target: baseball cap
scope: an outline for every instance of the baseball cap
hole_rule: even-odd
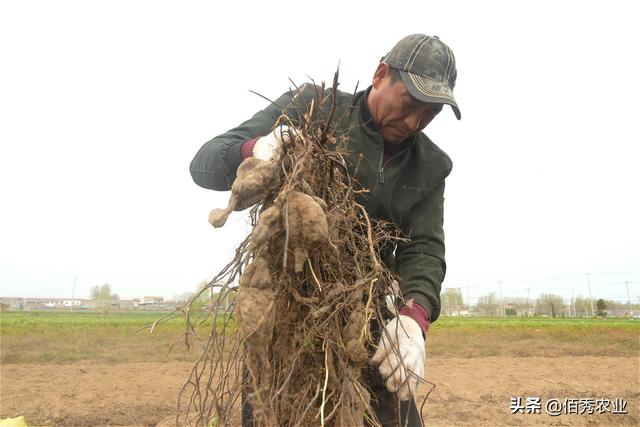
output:
[[[430,36],[422,34],[412,34],[399,41],[381,60],[398,70],[402,79],[410,94],[415,98],[424,102],[447,104],[451,106],[458,120],[462,117],[453,93],[457,75],[455,60],[452,50],[436,36]]]

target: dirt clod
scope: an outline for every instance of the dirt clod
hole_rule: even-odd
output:
[[[295,272],[301,272],[304,262],[307,260],[309,251],[314,249],[320,244],[327,241],[328,235],[328,227],[326,215],[321,206],[310,196],[306,194],[298,192],[293,192],[289,194],[288,204],[288,225],[291,238],[291,245],[294,250],[295,266]]]
[[[239,284],[241,288],[247,288],[251,287],[260,289],[264,289],[272,287],[272,280],[269,272],[269,268],[266,261],[263,257],[256,257],[246,268],[240,279]]]
[[[281,226],[281,214],[280,209],[276,206],[271,206],[262,212],[259,217],[258,222],[254,228],[251,235],[251,240],[252,248],[255,250],[262,246],[269,238],[278,232]]]
[[[238,316],[238,321],[242,337],[251,347],[267,347],[271,341],[275,317],[273,309],[274,301],[274,295],[273,291],[269,289],[249,288],[241,288],[237,297],[236,308]]]
[[[235,210],[242,210],[252,206],[264,200],[269,194],[279,187],[280,183],[280,171],[279,166],[276,162],[270,161],[266,161],[252,157],[244,160],[238,168],[237,175],[235,180],[231,188],[232,193],[238,201]]]

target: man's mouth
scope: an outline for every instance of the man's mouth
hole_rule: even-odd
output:
[[[406,139],[407,135],[408,137],[408,132],[405,131],[398,128],[394,126],[391,126],[391,127],[393,131],[401,140]]]

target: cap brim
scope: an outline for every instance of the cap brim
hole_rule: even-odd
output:
[[[461,114],[452,92],[446,83],[433,80],[429,78],[400,70],[399,71],[401,78],[410,94],[415,98],[422,102],[446,104],[451,106],[456,117],[459,121],[461,118]]]

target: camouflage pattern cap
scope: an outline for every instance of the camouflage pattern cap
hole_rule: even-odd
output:
[[[452,50],[436,36],[430,36],[422,34],[412,34],[400,40],[382,60],[400,71],[401,77],[411,95],[420,101],[434,103],[443,103],[451,106],[458,120],[462,117],[453,93],[457,75],[455,60]]]

